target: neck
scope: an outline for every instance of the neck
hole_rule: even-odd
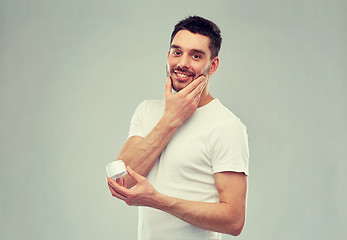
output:
[[[211,102],[214,98],[210,93],[208,89],[208,84],[207,84],[202,93],[200,99],[198,106],[198,108],[206,105]]]

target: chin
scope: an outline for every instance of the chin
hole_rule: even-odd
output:
[[[191,83],[193,81],[181,82],[180,82],[175,79],[176,80],[172,80],[172,85],[173,91],[174,89],[177,93],[178,92],[183,89]]]
[[[173,90],[177,92],[181,91],[184,87],[176,86],[178,85],[173,84],[172,87]]]

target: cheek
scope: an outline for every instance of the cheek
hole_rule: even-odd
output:
[[[167,64],[168,64],[170,68],[176,66],[177,64],[177,60],[176,60],[173,58],[169,57],[167,60]]]
[[[168,63],[167,65],[167,69],[170,73],[171,75],[172,73],[172,68],[173,68],[176,66],[171,63]]]
[[[202,74],[203,74],[206,75],[204,74],[209,74],[211,67],[212,66],[210,62],[208,63],[204,66],[202,70]]]
[[[172,67],[174,67],[175,66],[172,61],[169,60],[171,59],[168,59],[166,65],[166,70],[167,72],[171,72]]]
[[[202,65],[204,66],[198,66],[193,69],[196,74],[199,75],[204,74],[206,71],[206,65]]]

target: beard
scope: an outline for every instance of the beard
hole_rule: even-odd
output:
[[[195,73],[197,72],[190,71],[179,66],[172,67],[170,70],[169,67],[168,62],[166,65],[166,71],[167,77],[170,77],[171,81],[172,89],[177,92],[178,92],[187,86],[192,82],[201,76],[208,76],[208,72],[210,71],[211,63],[208,63],[205,67],[200,74]],[[173,77],[175,80],[175,77],[173,75],[175,71],[178,71],[184,73],[188,75],[193,79],[184,86],[178,86],[181,84],[179,83],[176,84],[177,81],[173,80]]]

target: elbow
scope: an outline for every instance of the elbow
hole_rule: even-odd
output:
[[[239,236],[240,235],[242,231],[244,226],[244,221],[245,223],[244,219],[239,219],[238,221],[230,223],[228,227],[227,234],[235,236]]]
[[[233,229],[229,234],[233,236],[239,236],[240,235],[242,231],[242,226],[241,228]]]

